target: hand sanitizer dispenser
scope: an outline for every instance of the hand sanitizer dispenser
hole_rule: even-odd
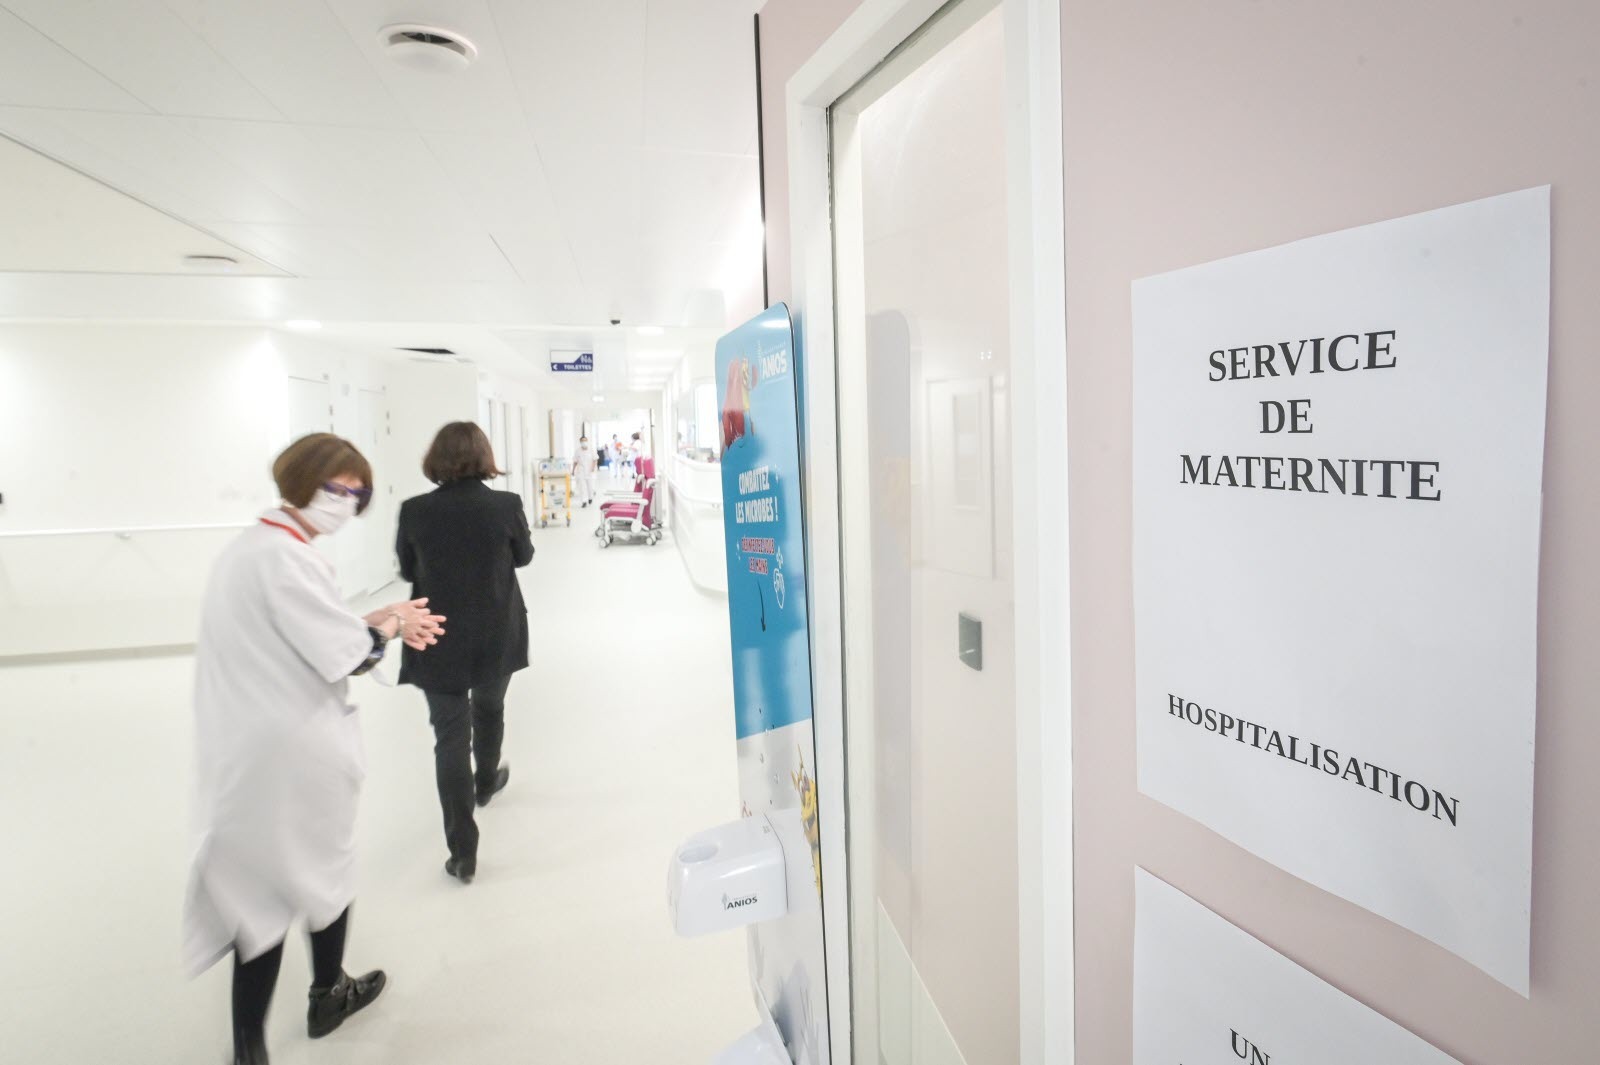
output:
[[[777,833],[765,816],[756,816],[725,824],[693,836],[675,851],[669,874],[668,901],[676,932],[687,937],[746,926],[785,915],[788,909],[784,852]]]

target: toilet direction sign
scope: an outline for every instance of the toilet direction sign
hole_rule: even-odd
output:
[[[592,352],[564,351],[550,351],[550,368],[553,373],[592,373],[594,368],[594,357]]]

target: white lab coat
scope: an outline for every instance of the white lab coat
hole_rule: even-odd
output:
[[[297,916],[315,930],[328,926],[354,898],[354,834],[358,794],[366,771],[359,721],[346,698],[347,678],[371,653],[372,640],[365,622],[350,611],[338,594],[331,563],[297,536],[299,529],[287,514],[272,510],[225,549],[213,567],[204,600],[196,658],[196,840],[183,918],[184,956],[190,972],[202,972],[236,945],[246,961],[282,942]]]
[[[593,499],[595,494],[595,482],[598,459],[598,455],[592,446],[586,450],[580,446],[575,452],[572,462],[572,472],[575,484],[575,495],[579,501],[586,502]]]

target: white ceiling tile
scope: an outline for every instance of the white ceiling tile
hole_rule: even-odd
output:
[[[419,218],[412,221],[400,220],[392,226],[336,230],[339,235],[364,252],[376,265],[373,277],[396,280],[484,283],[490,282],[515,283],[517,275],[486,230],[471,225],[462,227],[434,222]]]
[[[289,124],[237,122],[214,120],[192,120],[188,126],[206,145],[314,221],[338,221],[346,194],[342,176],[332,172],[303,129]]]
[[[540,154],[551,193],[560,210],[563,228],[578,262],[585,286],[618,279],[634,269],[634,253],[645,225],[641,199],[644,171],[641,154],[637,149],[563,142],[540,145]]]
[[[151,108],[164,113],[272,120],[281,116],[258,90],[159,0],[4,0],[6,8]]]
[[[433,222],[466,220],[462,200],[419,135],[405,131],[196,120],[192,127],[207,145],[244,170],[279,197],[303,211],[309,220],[332,225],[384,225],[419,218]]]
[[[640,282],[641,274],[638,245],[632,241],[604,241],[594,237],[574,242],[573,251],[581,283],[608,306],[607,317],[616,315],[632,320],[638,320],[640,312],[630,306]]]
[[[644,135],[644,68],[647,0],[491,0],[491,10],[534,135],[541,145],[552,140],[631,146],[642,142]]]
[[[4,8],[0,6],[0,103],[17,106],[71,108],[142,112],[150,109],[85,63]]]
[[[536,287],[580,284],[577,265],[570,246],[564,238],[558,235],[553,239],[545,232],[532,232],[510,225],[497,225],[489,234],[509,261],[517,276],[523,283]]]
[[[432,132],[424,136],[435,158],[463,200],[470,215],[491,232],[524,281],[530,284],[573,284],[577,271],[566,230],[546,176],[543,161],[529,140],[462,131]]]
[[[373,276],[376,266],[367,253],[351,244],[343,235],[323,226],[221,223],[212,227],[214,231],[237,246],[275,265],[297,277],[319,280],[357,280]]]
[[[310,126],[305,131],[329,177],[338,180],[342,189],[359,201],[342,207],[344,221],[397,224],[413,219],[434,223],[465,223],[470,217],[462,191],[452,185],[438,159],[419,133],[381,130],[357,130]]]
[[[747,152],[756,130],[754,28],[747,0],[650,0],[645,70],[644,121],[646,146],[736,154]]]
[[[239,261],[241,272],[256,274],[278,273],[214,236],[202,232],[13,141],[0,138],[0,187],[7,191],[0,199],[0,272],[184,274],[185,255],[226,255]]]
[[[474,228],[463,229],[420,222],[394,227],[222,225],[216,231],[238,245],[300,277],[321,281],[480,283],[515,283],[518,277],[487,233]]]
[[[209,224],[217,221],[291,223],[303,221],[303,214],[255,180],[248,172],[224,159],[190,132],[185,119],[98,112],[0,109],[0,127],[28,144],[151,205],[197,224]]]
[[[404,124],[401,110],[345,24],[333,12],[344,9],[353,0],[274,0],[249,4],[235,0],[165,0],[189,30],[202,38],[243,76],[287,119],[302,123],[396,127]],[[380,26],[372,25],[371,36],[375,37]]]
[[[641,153],[641,212],[647,240],[664,244],[727,239],[732,228],[744,221],[752,209],[759,213],[759,170],[755,159],[685,152],[647,151]]]

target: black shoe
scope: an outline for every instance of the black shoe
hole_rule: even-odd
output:
[[[476,803],[479,808],[487,806],[493,797],[506,787],[509,779],[509,767],[504,765],[497,770],[493,786],[489,791],[478,790],[476,798]]]
[[[353,978],[343,972],[334,987],[325,990],[313,987],[309,992],[308,1033],[312,1039],[323,1037],[338,1028],[348,1017],[371,1004],[386,986],[386,977],[383,971],[375,970],[362,976]]]
[[[445,862],[445,870],[447,874],[459,880],[464,884],[471,884],[475,875],[475,861],[467,861],[450,858]]]

